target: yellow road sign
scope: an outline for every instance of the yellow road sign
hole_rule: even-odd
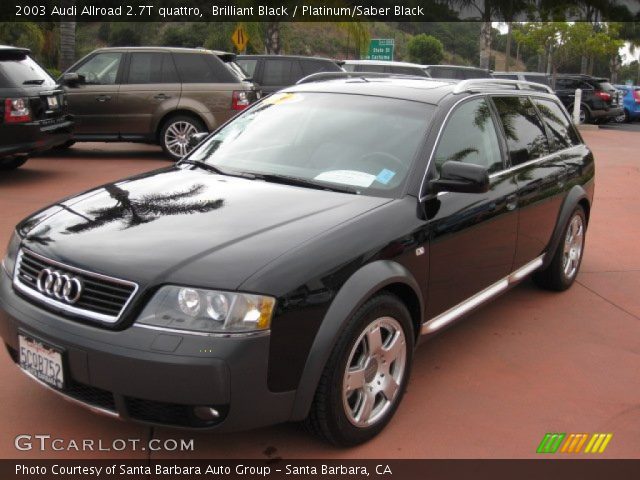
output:
[[[249,41],[249,37],[246,31],[242,25],[238,25],[232,34],[231,39],[234,44],[239,52],[245,51],[247,45]]]

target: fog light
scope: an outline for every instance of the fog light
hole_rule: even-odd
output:
[[[202,420],[208,421],[217,420],[220,416],[219,412],[215,409],[211,407],[205,406],[198,406],[193,409],[195,416]]]

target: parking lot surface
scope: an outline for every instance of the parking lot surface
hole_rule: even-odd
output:
[[[416,353],[409,389],[394,419],[376,439],[357,448],[338,450],[322,443],[292,424],[233,434],[202,433],[141,426],[98,416],[68,403],[26,378],[5,354],[0,355],[0,395],[0,458],[266,458],[531,458],[546,432],[587,433],[613,433],[613,438],[601,458],[640,458],[640,187],[640,124],[582,132],[597,159],[596,194],[587,236],[585,257],[576,283],[569,291],[559,294],[539,290],[528,280],[422,346]],[[122,144],[78,144],[68,152],[32,159],[19,171],[0,174],[0,243],[5,246],[15,224],[30,212],[70,194],[132,174],[168,165],[157,147]],[[112,451],[18,451],[14,446],[15,436],[45,434],[65,441],[91,439],[109,446],[114,439],[194,439],[194,452]]]

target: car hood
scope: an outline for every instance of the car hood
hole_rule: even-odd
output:
[[[347,194],[220,175],[202,171],[177,167],[157,171],[105,185],[54,205],[24,221],[18,228],[24,237],[23,246],[49,258],[83,269],[138,282],[141,286],[172,282],[181,284],[228,289],[234,289],[245,279],[271,261],[306,241],[356,216],[387,203],[389,199]]]

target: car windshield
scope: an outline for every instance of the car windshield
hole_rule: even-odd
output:
[[[425,135],[433,110],[430,105],[412,101],[360,95],[298,92],[280,92],[269,97],[225,126],[193,152],[187,160],[202,161],[221,170],[256,174],[258,178],[276,177],[303,180],[310,184],[347,187],[356,192],[369,195],[393,197],[400,192],[410,171],[417,151]]]
[[[35,86],[43,86],[52,87],[56,85],[52,77],[36,62],[30,57],[24,53],[8,52],[10,53],[0,54],[0,68],[10,85],[5,85],[15,87],[32,85]]]

